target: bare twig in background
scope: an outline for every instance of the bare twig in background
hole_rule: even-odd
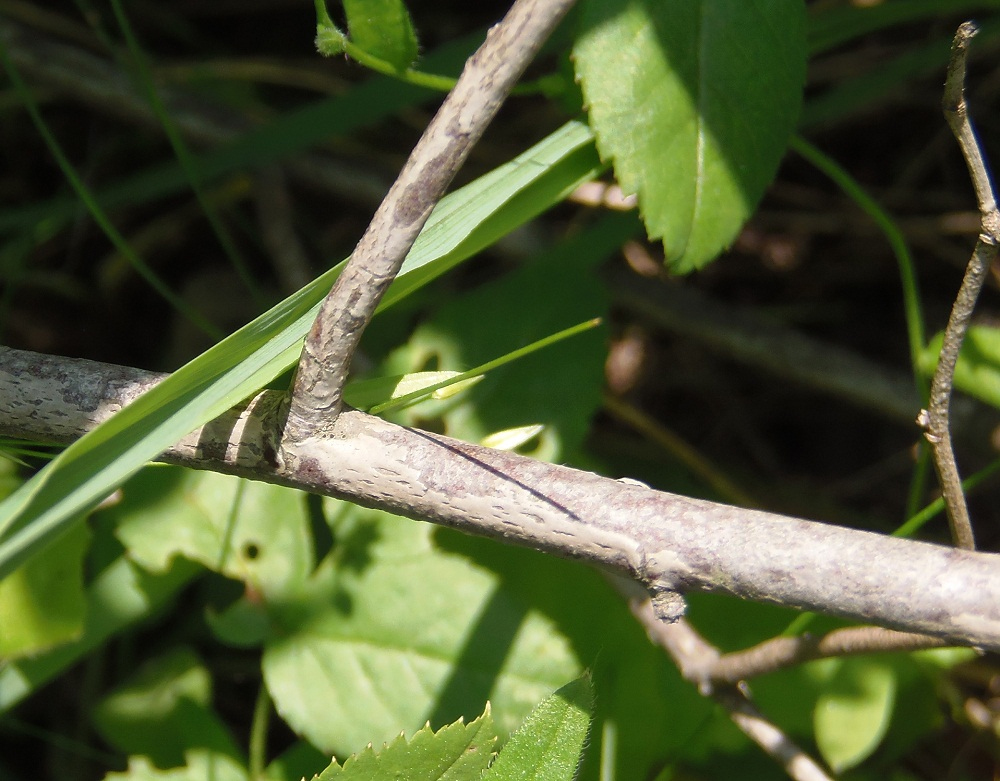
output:
[[[257,173],[254,191],[257,216],[262,239],[268,251],[282,291],[286,296],[304,287],[313,278],[307,253],[295,229],[294,207],[284,172],[279,166],[267,166]]]
[[[1000,218],[985,162],[969,118],[964,93],[964,86],[968,46],[977,29],[970,21],[959,26],[954,40],[948,69],[943,102],[944,113],[965,157],[976,192],[982,220],[981,231],[954,304],[944,334],[939,360],[932,380],[928,410],[918,418],[926,430],[926,437],[931,444],[954,542],[959,547],[972,550],[976,547],[967,505],[951,441],[949,411],[955,368],[977,299],[990,267],[998,252],[997,243],[1000,238]]]
[[[648,595],[633,582],[612,576],[608,579],[627,600],[630,610],[646,631],[651,641],[666,651],[676,664],[685,678],[699,686],[700,691],[723,707],[735,725],[767,754],[784,768],[787,774],[796,781],[832,781],[824,769],[775,725],[764,717],[752,702],[746,689],[736,684],[705,685],[702,672],[719,658],[719,651],[708,642],[684,619],[671,623],[658,619]]]
[[[822,636],[775,637],[748,649],[719,656],[704,674],[713,682],[734,684],[754,677],[815,659],[874,653],[921,650],[949,646],[947,642],[935,637],[868,626],[860,626],[834,630]]]
[[[160,129],[156,117],[130,78],[117,63],[87,50],[44,35],[37,30],[5,17],[0,17],[0,41],[17,67],[37,85],[75,103],[131,123]],[[225,106],[207,101],[203,96],[168,84],[161,88],[164,103],[178,129],[188,141],[201,147],[223,144],[234,140],[260,126],[257,122]],[[336,160],[325,154],[304,152],[281,163],[297,181],[319,188],[349,202],[374,207],[382,200],[390,184],[368,168],[346,160]]]
[[[291,396],[286,431],[298,437],[329,428],[342,407],[342,390],[357,345],[378,304],[398,272],[405,257],[433,209],[521,74],[574,0],[517,0],[503,20],[489,31],[485,44],[469,59],[457,83],[425,131],[324,303],[304,344]]]

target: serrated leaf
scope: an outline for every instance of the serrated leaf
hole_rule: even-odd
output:
[[[418,51],[417,38],[408,12],[402,0],[343,0],[351,41],[369,53],[388,62],[401,71],[411,66],[416,59]]]
[[[503,748],[496,761],[483,778],[486,781],[570,781],[575,777],[589,731],[593,708],[593,692],[589,677],[585,676],[564,686],[537,706]]]
[[[388,744],[377,750],[370,746],[349,758],[342,766],[335,761],[325,770],[315,777],[315,781],[393,781],[404,778],[408,781],[477,781],[489,765],[497,737],[488,703],[482,716],[467,724],[460,720],[433,732],[428,724],[408,739],[402,734]]]
[[[458,555],[440,550],[435,541],[440,532],[431,526],[330,500],[326,504],[337,543],[302,591],[268,607],[276,631],[266,640],[262,668],[276,709],[296,732],[331,754],[344,754],[392,740],[401,730],[414,730],[429,720],[434,724],[447,723],[462,715],[472,716],[490,699],[500,734],[507,734],[557,682],[578,673],[580,666],[571,646],[551,620],[502,587],[498,575]]]
[[[968,331],[962,346],[954,376],[954,387],[1000,409],[1000,329],[984,326],[971,326]],[[943,341],[943,333],[937,333],[921,354],[920,367],[928,377],[932,375],[936,367]]]
[[[90,541],[90,530],[82,523],[50,545],[37,557],[27,562],[0,583],[0,664],[33,655],[78,638],[83,632],[86,613],[86,599],[83,578],[83,563]]]
[[[803,0],[630,0],[585,0],[581,10],[581,31],[574,49],[575,64],[602,159],[611,160],[624,192],[637,195],[649,237],[663,240],[667,264],[678,273],[701,267],[732,242],[773,177],[799,114],[805,77],[806,50]]]
[[[895,700],[897,685],[896,671],[887,660],[874,657],[849,657],[835,660],[833,676],[824,686],[817,701],[814,713],[814,726],[817,745],[824,759],[835,772],[839,773],[857,765],[869,756],[879,745],[887,732]]]

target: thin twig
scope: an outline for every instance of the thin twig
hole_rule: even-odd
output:
[[[818,637],[807,635],[773,638],[748,649],[719,656],[705,673],[712,682],[733,684],[805,662],[822,658],[946,647],[950,644],[940,638],[870,626],[840,628]]]
[[[616,576],[608,576],[609,582],[627,598],[630,610],[646,631],[652,642],[666,651],[676,664],[684,677],[699,686],[700,691],[724,708],[734,724],[769,756],[781,765],[794,781],[832,781],[824,769],[775,725],[764,717],[751,700],[746,687],[733,684],[703,686],[702,671],[720,657],[718,650],[708,642],[684,619],[673,622],[662,621],[656,615],[649,597],[636,583]]]
[[[342,391],[355,349],[377,306],[431,212],[521,74],[561,18],[571,6],[574,0],[517,0],[505,18],[488,33],[485,43],[468,61],[460,79],[424,133],[324,303],[305,342],[291,396],[286,432],[301,437],[330,427],[342,407]]]
[[[977,29],[973,23],[967,22],[960,26],[954,39],[947,75],[943,103],[945,117],[963,152],[977,196],[982,220],[981,231],[946,326],[937,367],[932,380],[928,409],[918,418],[931,445],[955,546],[971,550],[976,547],[967,505],[951,441],[949,410],[955,369],[962,343],[967,332],[978,296],[993,260],[997,257],[997,243],[1000,236],[1000,216],[984,159],[969,117],[964,91],[968,46]]]

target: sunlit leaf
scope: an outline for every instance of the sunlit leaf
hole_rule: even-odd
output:
[[[157,766],[166,768],[183,765],[185,752],[195,749],[208,749],[237,759],[239,751],[221,720],[210,709],[212,685],[209,672],[190,649],[179,646],[154,659],[97,704],[93,711],[93,721],[102,737],[125,754],[141,754],[150,758]]]
[[[49,648],[78,638],[83,632],[86,609],[83,575],[84,558],[90,541],[90,533],[85,525],[80,525],[52,544],[39,556],[25,564],[0,583],[0,662],[37,654]]]
[[[479,781],[493,756],[493,748],[497,738],[488,704],[483,715],[468,724],[459,721],[442,728],[436,732],[425,726],[408,739],[402,734],[381,748],[368,747],[347,759],[342,765],[335,761],[325,770],[315,777],[315,781],[396,781],[401,778],[410,781]]]
[[[649,237],[663,241],[667,264],[682,273],[702,266],[732,242],[774,175],[798,118],[805,76],[805,17],[803,0],[752,2],[745,0],[583,0],[580,32],[574,51],[576,68],[602,157],[611,161],[625,194],[637,194]]]
[[[145,756],[130,756],[127,771],[110,773],[105,776],[105,781],[248,781],[247,771],[244,767],[227,755],[197,749],[186,753],[186,762],[184,766],[166,770],[157,769]]]
[[[567,640],[549,618],[532,609],[529,601],[506,590],[494,572],[470,562],[466,557],[440,550],[434,542],[440,533],[431,526],[329,500],[328,505],[336,545],[302,590],[287,600],[268,607],[275,631],[265,644],[262,670],[277,711],[297,732],[325,750],[338,755],[359,751],[370,742],[377,746],[430,721],[433,726],[476,715],[489,699],[500,734],[510,732],[539,700],[559,682],[578,673],[581,666]]]
[[[131,558],[148,570],[162,572],[169,568],[175,556],[183,556],[219,573],[242,581],[265,597],[272,598],[305,579],[314,566],[303,494],[296,490],[210,472],[158,466],[144,471],[124,487],[124,501],[107,511],[107,518],[115,524],[116,535],[128,548]]]
[[[513,450],[525,444],[540,434],[544,429],[544,425],[531,424],[492,433],[481,440],[483,446],[501,450]]]

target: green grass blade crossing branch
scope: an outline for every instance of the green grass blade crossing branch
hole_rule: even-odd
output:
[[[30,556],[60,534],[143,465],[185,435],[246,398],[293,366],[320,303],[339,273],[336,267],[174,373],[171,377],[68,448],[49,465],[0,504],[0,578],[6,576]],[[399,282],[388,293],[384,307],[489,245],[512,228],[536,216],[603,169],[595,151],[590,130],[583,123],[570,122],[519,157],[442,200],[404,263]]]

